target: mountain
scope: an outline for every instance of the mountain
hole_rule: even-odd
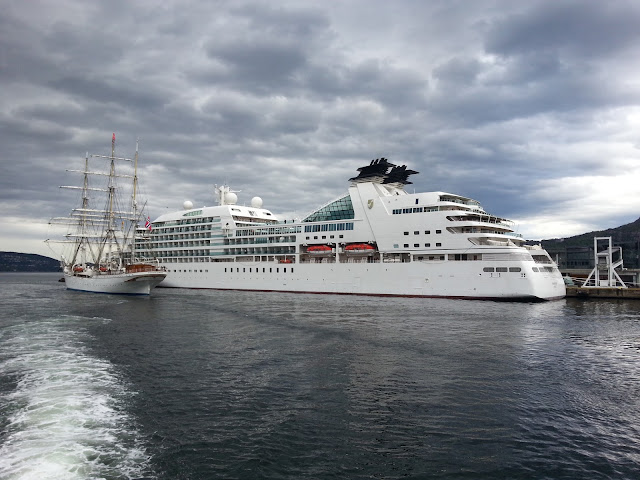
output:
[[[556,243],[561,242],[567,245],[574,246],[593,246],[593,237],[612,237],[612,241],[616,244],[621,243],[634,243],[640,241],[640,217],[633,222],[621,226],[600,231],[596,231],[565,238],[542,240],[543,247]]]
[[[541,244],[558,263],[560,268],[593,268],[594,262],[594,237],[611,237],[613,245],[622,247],[623,252],[624,268],[640,268],[640,218],[633,222],[614,228],[582,234],[566,238],[561,238],[542,240]]]
[[[35,254],[30,254],[11,252],[0,252],[0,272],[55,272],[60,271],[60,262],[52,258]]]

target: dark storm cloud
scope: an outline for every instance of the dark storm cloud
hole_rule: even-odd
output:
[[[561,54],[566,61],[573,62],[624,54],[637,49],[637,43],[640,38],[638,27],[640,20],[640,3],[633,1],[591,2],[577,1],[562,1],[560,2],[534,2],[527,4],[524,11],[507,14],[493,23],[486,36],[485,47],[488,52],[507,56],[525,53],[546,52]]]

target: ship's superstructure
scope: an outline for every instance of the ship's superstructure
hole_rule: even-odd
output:
[[[324,293],[517,300],[547,300],[564,297],[565,287],[560,272],[545,250],[537,246],[526,246],[522,238],[514,233],[511,221],[486,213],[477,201],[458,195],[443,192],[409,193],[405,190],[409,176],[418,172],[391,163],[382,157],[357,170],[360,174],[352,179],[347,193],[315,210],[300,221],[281,221],[263,206],[260,197],[254,197],[249,206],[238,205],[236,194],[225,186],[217,188],[219,206],[194,208],[189,203],[184,210],[163,215],[152,222],[152,231],[143,239],[139,239],[136,249],[139,254],[158,261],[169,272],[162,287],[174,287]]]

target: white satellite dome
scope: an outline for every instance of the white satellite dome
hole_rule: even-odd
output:
[[[251,199],[251,206],[254,208],[262,208],[263,204],[263,200],[259,197],[257,196]]]
[[[193,203],[191,201],[187,200],[183,203],[183,209],[188,210],[193,208]]]
[[[237,202],[237,196],[235,193],[231,192],[226,192],[225,195],[225,203],[231,205],[235,205]]]

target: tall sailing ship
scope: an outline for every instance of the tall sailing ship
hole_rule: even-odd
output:
[[[81,194],[81,205],[73,209],[69,217],[51,219],[50,224],[66,224],[71,227],[62,243],[69,247],[62,256],[61,264],[67,289],[100,293],[140,295],[149,295],[152,289],[165,279],[167,271],[156,262],[142,261],[136,254],[134,237],[141,231],[137,226],[141,218],[143,208],[139,210],[136,197],[138,185],[137,169],[138,161],[138,147],[136,143],[135,159],[115,157],[115,132],[112,137],[111,156],[86,154],[83,170],[68,170],[82,174],[82,186],[62,186],[61,188],[79,190]],[[133,174],[122,174],[116,166],[124,162],[133,163]],[[89,160],[108,165],[108,169],[94,169]],[[92,182],[93,178],[103,179],[103,182]],[[122,179],[129,183],[128,189]],[[130,202],[126,197],[131,193]]]
[[[407,193],[408,176],[419,173],[380,158],[359,169],[359,174],[351,179],[347,193],[315,210],[300,221],[279,220],[272,212],[264,208],[261,197],[254,197],[248,205],[238,205],[236,193],[226,186],[216,187],[219,206],[196,208],[186,201],[183,210],[162,215],[152,222],[152,229],[136,247],[140,255],[157,260],[169,272],[162,287],[171,287],[394,296],[538,301],[562,298],[566,292],[562,276],[547,252],[538,245],[528,246],[522,237],[513,231],[513,222],[486,212],[477,200],[445,192]]]

